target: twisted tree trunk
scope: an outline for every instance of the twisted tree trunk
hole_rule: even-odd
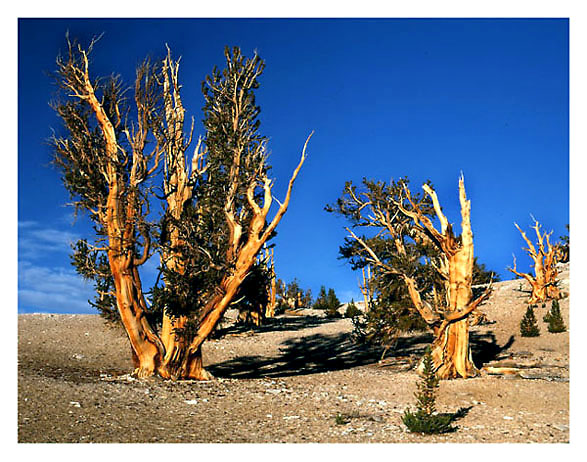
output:
[[[441,232],[436,231],[428,220],[424,217],[419,217],[423,225],[434,237],[439,247],[443,252],[442,263],[437,269],[444,278],[445,282],[446,305],[442,313],[442,321],[435,331],[436,337],[432,346],[432,354],[437,376],[442,379],[477,376],[478,371],[473,362],[469,342],[469,323],[467,318],[488,294],[487,292],[472,303],[472,280],[474,260],[473,234],[471,229],[470,216],[470,202],[466,197],[463,176],[459,181],[459,194],[461,209],[461,226],[462,232],[459,240],[455,238],[450,224],[443,214],[435,192],[425,184],[424,189],[432,198],[435,211],[441,223]]]
[[[129,267],[120,257],[113,255],[115,251],[109,251],[110,266],[115,285],[117,306],[120,316],[134,353],[133,358],[136,368],[133,373],[141,378],[150,376],[157,372],[164,377],[169,377],[162,363],[162,357],[164,349],[156,334],[152,329],[145,317],[145,302],[137,269]]]
[[[508,268],[509,271],[527,280],[530,285],[532,290],[528,304],[534,304],[541,303],[551,299],[559,299],[561,296],[557,283],[558,272],[556,266],[559,260],[560,254],[559,247],[550,243],[550,236],[552,233],[540,233],[540,224],[535,220],[534,228],[537,238],[537,249],[523,231],[519,227],[515,222],[514,224],[529,247],[525,249],[534,263],[534,275],[518,272],[516,268],[516,260],[514,255],[514,263],[513,268]]]
[[[461,244],[448,254],[448,271],[449,277],[446,284],[448,303],[444,314],[445,322],[462,308],[469,306],[472,297],[473,247],[473,236],[470,224],[470,201],[466,200],[463,181],[460,185],[462,224]],[[478,371],[473,362],[469,342],[469,324],[467,316],[457,320],[446,323],[446,327],[438,332],[432,348],[432,356],[437,369],[436,374],[441,378],[471,377],[477,375]],[[449,239],[447,233],[447,241],[457,242]],[[451,231],[449,226],[447,232]]]
[[[370,205],[373,219],[386,229],[393,240],[395,249],[400,256],[407,256],[403,238],[405,229],[409,229],[411,238],[421,243],[426,242],[435,246],[440,253],[431,263],[444,285],[433,290],[430,298],[423,297],[414,277],[382,261],[375,252],[367,243],[348,228],[349,233],[364,249],[367,261],[385,272],[399,276],[405,284],[414,307],[433,331],[435,338],[432,347],[432,356],[436,373],[439,378],[446,379],[475,376],[479,373],[473,362],[469,342],[469,316],[490,294],[491,284],[483,294],[472,302],[472,284],[474,260],[473,236],[470,220],[470,202],[466,196],[463,176],[459,181],[459,194],[461,209],[461,222],[462,234],[459,239],[454,236],[452,227],[443,213],[436,194],[426,183],[423,188],[430,198],[441,227],[440,232],[435,228],[432,222],[421,209],[417,202],[413,200],[409,190],[405,184],[399,198],[388,196],[398,211],[392,213],[374,201],[364,202],[349,189],[349,193],[360,210]],[[420,364],[419,371],[424,365]]]
[[[140,377],[146,377],[158,372],[165,377],[166,373],[161,363],[164,347],[146,319],[146,305],[137,268],[146,261],[149,249],[148,237],[145,237],[143,255],[138,261],[134,255],[136,240],[136,229],[135,225],[136,213],[136,187],[144,178],[138,170],[138,164],[143,162],[141,146],[133,146],[133,163],[129,179],[130,185],[126,184],[117,169],[118,143],[113,125],[95,94],[89,78],[87,58],[84,53],[85,68],[84,77],[86,93],[84,97],[92,109],[104,136],[105,144],[106,168],[104,173],[107,177],[109,186],[106,207],[99,215],[108,235],[109,245],[107,252],[111,271],[114,280],[117,306],[121,319],[126,331],[138,365],[134,373]],[[120,199],[126,195],[124,204]]]

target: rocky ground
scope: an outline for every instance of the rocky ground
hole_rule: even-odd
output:
[[[501,376],[484,373],[479,377],[441,382],[436,405],[440,412],[463,410],[464,416],[456,422],[459,430],[445,435],[422,436],[408,432],[400,420],[404,410],[414,407],[417,376],[411,366],[432,338],[427,334],[415,334],[402,338],[396,350],[380,363],[381,350],[354,345],[349,335],[353,328],[349,319],[329,320],[317,312],[306,311],[304,316],[280,316],[255,331],[232,327],[222,339],[206,342],[204,350],[205,363],[216,379],[209,382],[148,380],[135,380],[127,374],[132,370],[128,341],[122,331],[107,327],[97,315],[60,315],[42,314],[20,315],[18,321],[18,442],[142,443],[183,442],[227,443],[232,442],[348,443],[445,442],[460,443],[569,442],[569,333],[550,334],[541,318],[551,304],[536,311],[542,335],[534,338],[519,337],[519,323],[526,309],[526,283],[517,280],[498,283],[490,300],[481,308],[496,323],[472,328],[471,341],[477,366],[520,367],[518,374]],[[565,324],[569,326],[569,297],[560,301]],[[568,293],[568,268],[561,273],[561,288]]]

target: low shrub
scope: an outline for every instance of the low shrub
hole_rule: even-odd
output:
[[[535,337],[540,335],[539,327],[538,326],[534,312],[535,305],[529,305],[525,314],[520,323],[520,332],[522,337]]]
[[[550,311],[544,316],[545,320],[548,324],[547,328],[549,332],[554,333],[566,332],[566,327],[562,318],[560,310],[560,306],[558,300],[553,300]]]
[[[452,426],[452,422],[459,417],[460,413],[448,413],[440,414],[436,413],[435,403],[436,399],[435,394],[438,387],[439,380],[435,375],[432,357],[429,347],[423,358],[423,364],[422,379],[418,386],[418,392],[414,394],[417,399],[417,411],[413,413],[407,410],[402,417],[402,421],[409,431],[416,433],[429,434],[435,434],[451,432],[457,429]]]
[[[362,314],[362,312],[355,304],[353,298],[347,305],[344,316],[347,318],[353,318]]]

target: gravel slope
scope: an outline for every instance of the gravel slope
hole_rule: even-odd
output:
[[[409,360],[418,358],[431,336],[419,333],[403,338],[397,351],[384,363],[378,364],[380,351],[354,345],[348,337],[353,325],[346,319],[331,321],[310,310],[306,316],[280,316],[256,331],[229,330],[230,335],[204,344],[205,363],[217,379],[209,382],[136,380],[127,375],[132,369],[128,341],[121,330],[108,328],[97,315],[18,315],[18,442],[195,442],[220,443],[321,442],[325,443],[410,442],[569,442],[569,335],[548,333],[541,317],[547,309],[539,308],[537,314],[542,329],[540,338],[520,338],[519,322],[524,313],[526,294],[520,291],[520,281],[500,282],[482,310],[497,323],[473,328],[472,343],[477,365],[523,365],[522,375],[496,376],[485,373],[476,378],[441,382],[437,402],[439,412],[452,412],[466,407],[466,415],[457,421],[458,431],[444,435],[424,437],[407,432],[400,419],[405,409],[413,407],[417,375],[409,367]],[[563,315],[569,327],[569,298],[560,301]],[[561,275],[563,290],[568,291],[568,268]],[[337,423],[336,415],[341,414],[346,423]]]

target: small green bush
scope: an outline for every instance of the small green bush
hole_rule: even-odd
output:
[[[402,419],[403,422],[410,431],[414,433],[431,434],[437,434],[451,432],[455,431],[456,428],[451,425],[454,419],[453,414],[437,414],[429,415],[422,411],[418,411],[414,413],[406,411]]]
[[[540,335],[539,327],[538,326],[534,312],[534,305],[529,305],[525,314],[520,323],[520,331],[522,337],[535,337]]]
[[[324,310],[327,318],[338,318],[343,316],[338,312],[341,304],[335,293],[334,289],[330,288],[327,294],[326,289],[323,285],[319,293],[318,297],[313,305],[313,309],[319,309]]]
[[[558,333],[566,331],[566,327],[562,318],[560,310],[560,306],[558,300],[553,300],[550,312],[544,317],[547,318],[546,322],[548,322],[548,331],[552,333]]]
[[[414,395],[417,399],[417,411],[413,413],[409,411],[405,411],[402,417],[402,421],[411,432],[426,434],[435,434],[451,432],[457,429],[451,425],[457,416],[457,414],[437,414],[435,406],[435,394],[438,387],[439,380],[435,375],[432,357],[429,347],[423,358],[423,377],[421,382],[417,386],[419,391]]]
[[[355,304],[353,298],[349,304],[348,302],[345,312],[344,316],[347,318],[353,318],[362,314],[362,312]]]

